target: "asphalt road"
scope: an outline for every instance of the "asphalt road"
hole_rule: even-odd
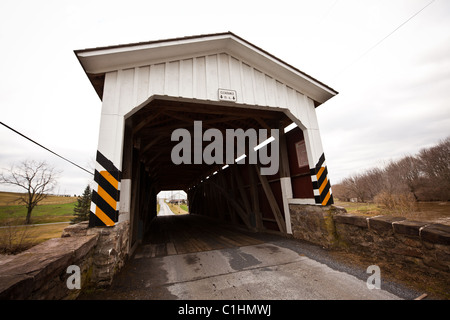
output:
[[[158,211],[158,216],[164,216],[175,215],[170,209],[167,203],[164,202],[164,199],[159,199],[160,209],[159,213]]]
[[[118,275],[109,289],[80,296],[81,299],[134,299],[195,300],[199,299],[252,300],[384,300],[412,299],[420,294],[392,283],[385,281],[381,270],[381,289],[368,289],[367,280],[370,274],[351,265],[343,265],[335,261],[323,248],[295,240],[277,236],[260,234],[264,242],[256,245],[238,246],[214,250],[181,254],[176,254],[156,257],[145,255],[146,244],[140,248]]]
[[[265,244],[171,256],[156,259],[151,262],[157,274],[142,281],[145,287],[156,287],[160,292],[152,298],[191,300],[189,299],[222,299],[229,300],[233,299],[246,300],[279,299],[286,300],[321,299],[361,299],[365,300],[380,299],[399,299],[399,297],[384,290],[371,290],[367,288],[366,282],[346,273],[335,270],[326,265],[304,256],[300,255],[296,252],[272,243]]]

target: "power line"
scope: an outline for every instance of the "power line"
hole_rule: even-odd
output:
[[[92,175],[94,175],[93,173],[75,163],[68,159],[64,157],[49,149],[30,138],[16,130],[7,125],[2,122],[0,122],[0,124],[4,126],[12,131],[30,141],[53,154],[68,162],[86,172]]]
[[[336,5],[339,0],[335,0],[334,3],[329,6],[325,13],[320,20],[320,23],[322,23],[330,14]]]
[[[419,10],[406,20],[397,27],[383,38],[380,40],[367,50],[360,56],[351,63],[337,74],[336,77],[343,73],[346,70],[352,66],[380,44],[389,37],[420,13],[434,2],[436,1],[434,0],[433,0]]]

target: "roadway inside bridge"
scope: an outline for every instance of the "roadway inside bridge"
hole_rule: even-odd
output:
[[[170,216],[175,215],[175,213],[171,211],[170,207],[168,205],[163,198],[158,198],[159,204],[160,205],[160,209],[158,213],[156,214],[159,216]]]
[[[171,214],[165,203],[160,205],[161,211],[156,213],[156,195],[163,190],[183,190],[188,194],[189,212],[209,216],[216,217],[221,220],[259,230],[281,230],[279,224],[284,227],[284,221],[277,221],[271,206],[282,206],[281,189],[278,175],[264,177],[275,191],[269,190],[275,194],[270,205],[262,184],[257,180],[255,167],[248,165],[249,159],[242,159],[238,168],[236,163],[225,164],[225,157],[230,153],[233,160],[243,155],[237,146],[238,141],[233,141],[234,146],[229,151],[223,140],[220,145],[217,137],[209,139],[202,137],[207,130],[213,129],[222,134],[222,141],[228,131],[241,130],[245,132],[251,129],[263,140],[271,135],[271,129],[280,129],[292,124],[292,120],[282,111],[254,106],[245,106],[215,104],[159,99],[154,99],[126,119],[122,172],[122,179],[131,181],[130,192],[131,230],[131,244],[139,241],[142,234],[146,235],[155,216]],[[218,144],[211,155],[223,154],[221,161],[210,163],[203,160],[199,164],[195,157],[196,147],[201,147],[201,155],[205,155],[205,151],[213,142]],[[171,137],[175,129],[189,134],[189,147],[181,152],[177,148],[184,142]],[[183,156],[183,163],[175,163],[172,158],[174,149],[178,150],[174,155]],[[261,130],[266,130],[268,135],[264,138],[259,136]],[[246,138],[245,147],[250,149],[250,138]],[[258,152],[271,149],[269,145],[260,148]],[[308,170],[306,175],[308,186],[311,184]],[[185,153],[192,156],[189,160],[184,159]],[[196,123],[201,123],[201,128],[196,127]],[[252,194],[253,201],[248,200]],[[257,140],[260,145],[264,142]]]
[[[387,291],[387,282],[383,281],[383,286],[380,290],[367,288],[366,280],[370,276],[363,270],[354,270],[348,272],[327,256],[327,252],[320,247],[277,235],[248,232],[230,225],[224,225],[209,218],[197,215],[174,216],[159,216],[153,220],[149,236],[117,276],[109,289],[80,296],[80,299],[184,299],[246,299],[250,300],[279,299],[299,300],[306,299],[350,299],[365,300],[380,299],[385,300],[400,299],[399,295],[408,298],[413,297],[415,293],[405,293],[389,287],[394,293]]]
[[[172,131],[181,127],[192,133],[193,120],[201,120],[205,128],[217,128],[223,132],[229,129],[246,129],[281,128],[292,122],[281,112],[263,110],[163,101],[154,101],[127,120],[123,176],[131,180],[132,208],[136,215],[132,220],[132,244],[137,238],[139,228],[144,228],[142,244],[117,276],[108,290],[81,295],[79,299],[246,299],[251,300],[274,299],[398,299],[398,296],[385,290],[369,290],[366,285],[367,275],[363,269],[350,274],[334,267],[334,262],[329,259],[316,259],[327,254],[319,247],[310,245],[278,235],[263,232],[279,229],[262,184],[252,183],[248,174],[248,188],[237,188],[244,185],[242,172],[232,165],[227,169],[219,165],[196,164],[174,165],[171,159],[171,151],[176,143],[170,139]],[[159,190],[192,190],[189,205],[191,215],[172,215],[166,203],[160,201],[160,213],[156,213],[156,200]],[[252,205],[255,212],[262,211],[260,233],[254,233],[245,228],[245,217],[248,221]],[[310,177],[307,171],[305,183],[310,187]],[[276,177],[271,183],[276,187],[279,182]],[[300,172],[298,179],[304,179]]]

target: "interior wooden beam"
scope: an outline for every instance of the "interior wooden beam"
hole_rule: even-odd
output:
[[[264,230],[264,227],[262,219],[262,215],[260,209],[259,202],[258,185],[256,181],[256,173],[251,169],[253,168],[249,167],[248,174],[249,174],[250,186],[250,191],[252,203],[252,209],[254,216],[255,214],[256,226],[257,230],[261,231]]]
[[[137,124],[133,126],[133,132],[132,130],[133,135],[134,135],[153,121],[159,117],[163,110],[161,109],[159,109],[149,116],[146,117]]]
[[[246,193],[245,192],[243,185],[242,177],[240,175],[239,170],[236,165],[231,165],[232,166],[230,166],[232,178],[233,176],[236,181],[236,185],[238,186],[239,193],[241,197],[246,213],[247,211],[247,215],[250,219],[250,215],[252,214],[251,206]]]
[[[248,229],[252,230],[256,230],[255,229],[251,224],[247,215],[245,211],[232,195],[229,194],[228,190],[227,190],[213,181],[207,181],[206,183],[210,184],[219,191],[220,191],[222,195],[228,199],[230,204],[235,208],[238,214]]]
[[[144,146],[143,142],[141,145],[141,151],[140,151],[143,156],[148,151],[152,148],[152,147],[163,139],[163,136],[158,136],[155,138],[150,142],[145,144]],[[142,139],[141,141],[142,142]]]
[[[266,176],[260,174],[260,168],[256,165],[252,165],[254,168],[261,183],[266,196],[273,213],[277,223],[279,229],[282,233],[286,233],[286,227],[284,219],[279,207],[273,194],[272,190],[266,177]]]

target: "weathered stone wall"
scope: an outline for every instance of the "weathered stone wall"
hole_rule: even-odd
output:
[[[129,230],[129,222],[122,222],[113,227],[97,228],[88,228],[87,223],[80,223],[66,228],[60,238],[51,239],[17,255],[0,259],[0,299],[75,299],[82,290],[91,287],[106,286],[111,284],[114,276],[122,267],[128,258],[129,250],[128,236]],[[81,290],[67,288],[67,280],[72,274],[67,272],[67,268],[72,265],[80,266],[81,282]]]
[[[291,220],[294,237],[318,244],[328,248],[336,248],[371,256],[396,265],[401,268],[403,267],[412,268],[428,274],[440,274],[446,277],[450,276],[450,226],[425,222],[411,221],[401,217],[383,216],[369,217],[347,214],[345,209],[332,206],[327,207],[303,205],[290,205]]]
[[[430,274],[443,273],[450,277],[450,226],[416,221],[411,221],[401,217],[381,216],[370,218],[345,214],[334,215],[335,227],[339,245],[347,250],[355,251],[373,256],[395,264],[400,268],[404,267],[413,268]]]
[[[68,290],[66,282],[70,274],[67,273],[67,268],[71,265],[76,265],[80,267],[81,279],[81,287],[85,286],[89,280],[93,258],[94,249],[98,239],[98,235],[90,235],[73,238],[57,238],[49,240],[17,255],[8,258],[3,264],[0,259],[0,299],[67,299],[76,298],[80,291],[76,289],[72,290]]]
[[[114,276],[123,266],[128,258],[129,252],[129,221],[125,221],[115,225],[114,227],[106,227],[88,228],[87,223],[82,223],[72,226],[70,226],[64,230],[62,237],[75,237],[89,235],[98,235],[98,240],[94,252],[92,266],[92,272],[90,282],[97,287],[107,286],[111,284]]]
[[[291,204],[290,209],[292,230],[294,238],[305,240],[322,246],[328,248],[335,246],[337,241],[336,232],[333,219],[333,216],[339,213],[346,213],[345,209],[333,206],[324,207],[313,205],[301,205]]]

